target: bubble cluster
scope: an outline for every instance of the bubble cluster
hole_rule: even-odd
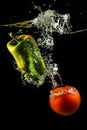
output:
[[[66,34],[70,32],[72,27],[70,23],[70,14],[60,14],[55,11],[56,10],[51,10],[49,9],[43,12],[41,11],[40,15],[39,13],[37,17],[32,20],[32,22],[34,25],[35,26],[40,29],[41,29],[42,33],[48,34],[52,34],[52,32],[58,32],[60,34]]]
[[[50,93],[50,97],[56,97],[66,94],[70,94],[68,93],[76,95],[76,88],[72,87],[73,88],[68,88],[64,90],[57,92],[53,92],[51,89]]]
[[[32,22],[33,26],[38,27],[36,28],[40,30],[40,35],[38,39],[37,40],[38,46],[42,47],[41,48],[42,53],[43,52],[42,54],[44,58],[45,64],[46,62],[48,76],[50,77],[52,82],[53,86],[54,87],[58,86],[58,84],[55,79],[55,76],[58,76],[60,81],[59,87],[61,84],[62,86],[62,80],[61,76],[58,71],[58,66],[57,64],[53,62],[52,55],[52,53],[54,45],[54,41],[53,32],[55,32],[61,35],[64,34],[69,34],[72,28],[72,27],[70,23],[70,14],[60,14],[55,11],[56,10],[51,10],[49,9],[43,12],[42,10],[41,12],[37,17],[32,20]],[[44,51],[45,49],[45,53]]]

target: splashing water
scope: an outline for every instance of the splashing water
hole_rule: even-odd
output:
[[[37,28],[41,30],[41,34],[39,38],[37,40],[39,47],[40,45],[42,49],[45,48],[45,53],[43,53],[44,59],[47,66],[47,71],[48,75],[51,79],[53,87],[53,88],[58,86],[63,85],[61,76],[60,75],[58,72],[58,65],[55,63],[53,63],[52,54],[52,52],[54,44],[54,39],[52,34],[53,32],[57,32],[59,34],[69,34],[71,30],[72,27],[70,23],[69,24],[70,19],[70,15],[68,14],[59,14],[56,12],[54,11],[56,10],[46,10],[45,12],[41,12],[36,18],[32,20],[33,25],[37,27]],[[58,76],[60,81],[60,83],[59,85],[55,79],[55,76]],[[50,52],[48,54],[47,50],[48,51]],[[47,56],[46,54],[47,53]]]
[[[65,15],[57,13],[55,10],[49,10],[51,9],[44,11],[46,12],[41,12],[35,19],[31,20],[34,25],[35,26],[40,29],[41,29],[42,33],[46,34],[44,35],[48,34],[52,34],[52,32],[56,32],[60,34],[65,34],[70,33],[72,27],[70,23],[70,14],[63,14]]]
[[[11,27],[28,28],[35,27],[39,30],[40,34],[39,38],[37,40],[38,45],[41,49],[41,52],[45,62],[47,69],[47,74],[51,79],[53,87],[57,87],[58,85],[61,86],[62,84],[62,79],[58,71],[58,66],[57,64],[53,62],[52,56],[52,52],[54,45],[54,39],[52,33],[55,32],[61,35],[64,34],[69,34],[71,31],[72,27],[70,23],[70,14],[60,14],[55,11],[56,10],[51,10],[49,9],[45,11],[44,12],[40,10],[41,11],[36,18],[33,19],[33,20],[21,22],[13,24],[1,25],[0,26],[7,26]],[[60,83],[59,85],[55,79],[55,76],[58,76]],[[28,80],[27,82],[29,82]],[[20,32],[20,29],[19,30]]]

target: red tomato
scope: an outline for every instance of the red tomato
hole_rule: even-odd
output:
[[[62,87],[56,88],[50,91],[49,103],[51,108],[52,108],[52,110],[58,114],[63,115],[65,116],[70,115],[77,111],[77,110],[79,107],[81,102],[81,98],[80,94],[76,88],[71,86],[64,86],[66,87]]]

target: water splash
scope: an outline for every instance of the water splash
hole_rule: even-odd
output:
[[[38,8],[40,12],[37,17],[33,19],[28,21],[20,22],[14,24],[0,25],[1,26],[13,27],[17,27],[19,28],[19,32],[17,32],[17,34],[23,31],[22,30],[21,28],[29,28],[27,29],[35,27],[38,29],[35,31],[39,31],[39,38],[37,40],[38,46],[40,47],[42,55],[44,59],[47,69],[47,73],[48,75],[51,79],[53,86],[54,87],[60,86],[64,83],[62,83],[62,79],[58,71],[58,66],[57,64],[53,62],[52,55],[54,53],[52,53],[54,45],[54,41],[53,32],[55,32],[59,34],[59,35],[66,34],[70,34],[70,33],[72,29],[72,25],[70,23],[70,14],[60,14],[55,11],[56,10],[51,10],[49,9],[45,11],[42,11],[41,8]],[[59,85],[55,79],[55,76],[58,76],[60,83]],[[31,82],[29,81],[27,80],[27,82]],[[25,79],[26,81],[26,76]]]
[[[34,26],[35,26],[39,29],[41,29],[42,33],[48,34],[52,34],[52,32],[56,32],[60,34],[66,34],[71,32],[72,27],[70,23],[70,14],[60,14],[55,11],[56,10],[51,10],[49,9],[43,12],[41,10],[41,12],[37,17],[32,20],[31,20]]]
[[[50,9],[43,12],[41,10],[41,12],[36,18],[32,20],[33,25],[37,27],[37,29],[39,29],[41,33],[39,34],[41,34],[39,38],[37,40],[38,44],[41,48],[42,49],[44,50],[45,48],[45,53],[42,54],[44,58],[45,62],[47,66],[47,71],[48,75],[51,79],[53,87],[54,88],[58,86],[62,86],[63,84],[61,76],[58,71],[58,66],[57,64],[53,62],[52,55],[52,53],[54,45],[54,38],[52,34],[54,33],[52,32],[56,32],[61,35],[62,34],[69,34],[71,31],[72,27],[70,23],[70,14],[63,14],[65,15],[57,13],[55,10],[50,10]],[[58,76],[60,83],[57,83],[59,82],[55,80],[55,76]]]

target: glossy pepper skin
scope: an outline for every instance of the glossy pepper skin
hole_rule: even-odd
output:
[[[37,44],[33,37],[30,35],[21,35],[15,38],[14,36],[12,40],[7,43],[7,47],[10,53],[11,53],[15,60],[19,70],[24,76],[27,79],[25,80],[29,80],[31,83],[39,85],[42,85],[45,79],[46,75],[46,67],[44,62],[43,57],[42,57]]]

